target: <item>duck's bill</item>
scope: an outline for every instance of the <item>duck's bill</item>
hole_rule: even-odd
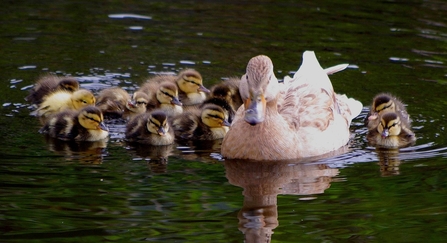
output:
[[[266,105],[266,103],[265,99],[263,95],[258,96],[250,99],[250,98],[245,101],[245,121],[251,125],[255,125],[260,123],[264,121]]]
[[[200,92],[210,93],[210,90],[205,87],[202,85],[201,85],[198,90]]]
[[[102,122],[99,123],[99,127],[101,130],[108,131],[109,131],[108,127]]]
[[[385,138],[389,136],[389,130],[388,129],[384,129],[381,135],[383,139],[384,138]]]
[[[129,100],[127,103],[130,108],[136,108],[136,105],[134,101]]]
[[[160,127],[157,132],[158,132],[158,135],[163,136],[166,134],[166,130],[162,127]]]
[[[171,104],[178,105],[178,106],[182,106],[182,104],[177,97],[173,97],[171,101]]]

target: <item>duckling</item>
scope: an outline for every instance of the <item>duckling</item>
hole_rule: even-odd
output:
[[[44,100],[36,110],[29,114],[40,117],[45,120],[47,118],[51,115],[64,110],[67,109],[79,110],[84,107],[90,105],[94,105],[96,100],[92,92],[85,89],[81,89],[72,93],[64,90],[60,90],[52,93],[44,97]]]
[[[101,90],[97,96],[96,106],[100,109],[104,116],[112,118],[118,118],[122,117],[127,105],[131,98],[127,91],[120,87],[112,87]]]
[[[160,83],[148,81],[140,87],[139,92],[146,93],[149,97],[149,101],[147,105],[147,110],[150,111],[157,109],[160,109],[166,112],[167,115],[171,117],[181,114],[183,111],[182,104],[178,98],[178,90],[176,85],[172,83],[167,81]]]
[[[391,111],[387,111],[381,113],[378,118],[379,122],[376,128],[368,131],[367,138],[369,142],[372,146],[376,146],[390,148],[399,148],[408,146],[414,144],[416,140],[415,134],[409,129],[410,125],[406,118],[403,118],[400,113]]]
[[[200,105],[206,98],[206,93],[210,92],[207,88],[203,86],[203,80],[201,74],[197,71],[193,69],[187,69],[180,71],[178,75],[159,75],[154,77],[146,82],[156,82],[160,83],[166,81],[168,81],[176,84],[178,88],[180,102],[181,101],[184,106]]]
[[[239,83],[240,79],[236,78],[231,78],[218,84],[214,85],[211,89],[209,98],[205,100],[201,106],[211,103],[221,106],[226,112],[228,117],[228,121],[231,123],[232,122],[237,110],[243,103],[241,97],[239,93]]]
[[[101,112],[97,107],[91,106],[86,106],[79,111],[67,110],[60,112],[51,116],[45,124],[39,131],[41,133],[45,133],[54,138],[67,141],[73,140],[76,141],[99,141],[108,137],[108,129],[103,122],[103,116]]]
[[[135,116],[139,114],[145,113],[147,109],[147,103],[148,105],[150,99],[148,95],[142,92],[138,91],[136,91],[132,96],[131,100],[126,103],[126,108],[123,114],[123,118],[129,120]]]
[[[378,118],[380,114],[387,111],[391,111],[396,112],[400,114],[400,118],[404,120],[408,123],[410,123],[410,119],[409,115],[406,110],[405,105],[399,99],[392,95],[388,93],[380,93],[374,97],[372,102],[371,109],[366,117],[364,122],[368,129],[373,129],[377,127],[380,121]]]
[[[233,121],[230,129],[222,141],[221,154],[226,159],[274,160],[281,160],[298,159],[319,156],[338,150],[347,145],[350,139],[350,126],[352,119],[359,115],[363,107],[360,102],[352,98],[335,93],[331,82],[325,70],[320,65],[313,51],[304,51],[302,64],[292,78],[285,78],[287,82],[280,84],[275,76],[273,64],[270,58],[264,55],[255,56],[249,60],[246,69],[246,73],[242,76],[239,87],[241,96],[245,104],[239,108]]]
[[[170,127],[168,117],[164,111],[160,110],[155,110],[150,113],[146,113],[140,114],[136,116],[130,120],[126,127],[125,137],[129,142],[133,142],[145,144],[156,145],[168,145],[174,143],[174,131]]]
[[[174,119],[173,123],[173,127],[175,134],[176,138],[182,140],[214,140],[223,138],[228,131],[230,124],[224,110],[221,107],[214,104],[207,104],[201,108],[197,108],[189,110],[178,116]]]
[[[34,86],[30,91],[28,96],[24,99],[33,104],[40,105],[38,104],[42,103],[45,96],[53,92],[61,90],[65,90],[72,93],[78,90],[80,86],[78,81],[72,77],[60,77],[56,75],[51,74],[47,74],[40,77]]]

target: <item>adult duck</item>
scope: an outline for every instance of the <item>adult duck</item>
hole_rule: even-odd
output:
[[[349,128],[352,119],[359,115],[362,109],[362,104],[358,101],[335,93],[327,74],[334,72],[325,70],[319,64],[314,52],[306,51],[303,55],[303,63],[299,69],[292,78],[284,78],[287,82],[280,84],[274,74],[272,61],[269,57],[262,55],[252,58],[247,65],[246,72],[241,78],[240,93],[244,103],[238,110],[235,118],[230,129],[223,140],[221,153],[224,158],[235,159],[268,160],[283,160],[318,156],[336,150],[347,144],[350,138]]]

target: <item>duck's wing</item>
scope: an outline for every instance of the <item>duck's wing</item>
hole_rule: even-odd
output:
[[[335,93],[331,82],[328,76],[328,70],[323,69],[319,63],[313,51],[306,51],[303,55],[303,62],[299,69],[292,78],[288,80],[282,92],[282,96],[279,100],[278,105],[279,112],[288,122],[291,126],[295,126],[296,128],[313,127],[324,130],[337,118],[341,116],[346,120],[348,127],[352,118],[358,115],[360,112],[358,108],[362,106],[360,102]],[[331,73],[346,68],[345,64],[331,69]],[[355,113],[351,111],[351,105],[355,109]]]

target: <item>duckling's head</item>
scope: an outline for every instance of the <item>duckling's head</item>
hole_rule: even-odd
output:
[[[232,95],[231,89],[227,86],[223,85],[215,85],[212,89],[209,96],[222,99],[229,101],[227,102],[231,101]]]
[[[390,136],[396,136],[400,134],[401,132],[401,122],[400,118],[397,113],[393,112],[385,112],[387,113],[383,113],[380,117],[380,122],[377,128],[377,131],[381,134],[382,138],[386,138]]]
[[[136,91],[133,95],[131,100],[128,101],[126,105],[127,109],[128,109],[133,112],[139,114],[146,112],[146,105],[148,104],[149,100],[149,98],[147,94],[143,92],[139,91]]]
[[[225,111],[219,106],[212,104],[207,104],[202,108],[201,117],[202,122],[206,125],[211,128],[216,128],[225,126],[229,127],[231,125],[228,121],[228,116],[227,116]]]
[[[80,89],[80,90],[74,92],[71,99],[73,104],[73,107],[78,110],[82,108],[83,107],[90,105],[94,105],[96,102],[96,100],[92,92],[88,90],[84,89]]]
[[[66,90],[70,92],[74,92],[78,90],[79,90],[80,86],[78,81],[74,78],[66,77],[68,78],[63,78],[63,79],[59,81],[59,87],[64,90]]]
[[[396,106],[394,101],[392,97],[386,94],[380,94],[374,98],[373,105],[373,111],[377,113],[379,113],[387,111],[396,111]]]
[[[195,93],[204,92],[208,93],[210,92],[207,88],[203,86],[203,80],[201,74],[197,71],[193,69],[187,69],[180,72],[176,81],[179,88],[180,89],[184,92],[188,94],[189,93]]]
[[[159,134],[157,135],[163,136],[169,131],[169,127],[168,118],[165,112],[164,112],[160,110],[156,110],[158,111],[153,111],[148,118],[146,126],[148,131],[154,134]]]
[[[159,87],[156,94],[157,100],[162,104],[172,104],[181,106],[183,104],[179,101],[178,96],[178,90],[176,85],[172,83],[168,82],[163,82]]]
[[[251,59],[247,65],[246,74],[242,76],[240,86],[240,94],[244,102],[245,110],[245,121],[251,125],[255,125],[264,121],[266,109],[266,104],[275,100],[279,91],[278,81],[273,72],[273,64],[270,58],[262,54]]]
[[[104,118],[102,113],[97,107],[93,106],[85,106],[78,114],[78,120],[81,125],[82,126],[88,130],[101,130],[108,131],[108,130],[107,126],[103,123]]]

